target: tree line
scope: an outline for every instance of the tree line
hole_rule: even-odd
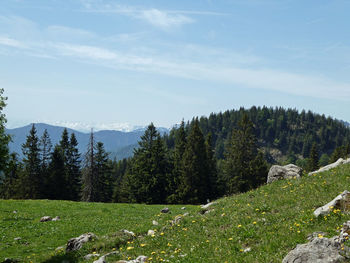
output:
[[[86,153],[82,154],[77,150],[78,143],[74,134],[64,130],[58,143],[53,146],[47,131],[39,138],[34,124],[22,146],[24,159],[20,161],[15,153],[9,153],[8,145],[10,138],[5,132],[6,118],[4,114],[0,114],[0,198],[10,198],[51,199],[98,202],[174,203],[186,203],[197,204],[206,202],[224,195],[248,191],[266,182],[269,166],[276,161],[269,155],[272,149],[280,150],[286,157],[283,162],[295,163],[308,171],[316,170],[320,166],[336,161],[340,157],[348,157],[350,152],[350,129],[340,122],[331,118],[304,111],[300,113],[292,109],[251,107],[251,109],[240,109],[194,119],[190,122],[183,122],[171,130],[169,134],[161,135],[152,123],[148,126],[140,140],[132,158],[117,161],[110,160],[102,142],[96,142],[92,131]],[[0,113],[7,104],[0,88]]]

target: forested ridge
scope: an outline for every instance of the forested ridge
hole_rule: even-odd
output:
[[[172,129],[169,134],[161,135],[153,124],[149,125],[134,151],[134,157],[118,161],[110,159],[102,143],[96,141],[92,132],[86,154],[80,154],[77,145],[77,141],[74,134],[64,130],[60,142],[53,146],[46,131],[39,139],[34,124],[22,148],[24,159],[20,161],[15,153],[8,153],[8,136],[3,133],[3,153],[4,165],[0,183],[0,198],[17,198],[79,200],[93,202],[179,203],[199,204],[224,195],[248,191],[265,183],[269,166],[275,163],[295,163],[308,171],[350,155],[350,129],[342,122],[323,115],[292,109],[260,107],[226,111],[222,113],[213,113],[208,117],[197,117]],[[6,99],[2,98],[3,108]]]

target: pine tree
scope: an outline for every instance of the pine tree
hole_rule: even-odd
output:
[[[210,195],[209,196],[210,200],[218,196],[218,187],[217,183],[218,179],[217,175],[216,160],[214,155],[214,151],[212,148],[212,134],[208,132],[205,143],[206,149],[206,154],[208,170],[209,191]]]
[[[134,151],[134,156],[130,175],[129,176],[132,198],[137,202],[152,203],[162,203],[166,202],[167,192],[166,193],[167,185],[167,178],[169,171],[169,164],[166,155],[166,151],[164,143],[152,122],[146,130],[139,143],[139,148]]]
[[[194,119],[194,124],[187,138],[187,142],[185,150],[183,157],[183,171],[181,176],[179,185],[178,190],[179,197],[182,202],[186,203],[197,204],[206,202],[207,199],[210,198],[210,183],[208,173],[207,153],[204,138],[202,133],[199,127],[198,119]]]
[[[319,163],[318,165],[319,160],[319,156],[317,146],[318,145],[314,142],[311,148],[310,153],[308,160],[308,170],[311,171],[316,171],[319,167]]]
[[[42,171],[45,173],[48,167],[51,154],[52,146],[52,145],[47,129],[45,129],[43,134],[40,139],[39,144],[40,151],[41,167]]]
[[[91,130],[90,138],[87,152],[85,155],[85,160],[84,167],[82,171],[82,188],[81,197],[82,201],[91,202],[97,201],[96,200],[95,190],[96,186],[96,174],[95,153],[95,144],[93,130]]]
[[[10,157],[3,181],[0,185],[0,198],[8,199],[13,198],[21,198],[20,188],[18,186],[19,179],[20,177],[20,173],[22,169],[21,163],[19,162],[18,157],[16,153],[12,153],[11,152]]]
[[[178,192],[177,194],[180,179],[183,172],[183,157],[186,147],[186,137],[185,126],[184,121],[182,121],[180,126],[176,133],[175,138],[175,147],[173,155],[173,161],[174,163],[173,168],[169,182],[169,193],[168,202],[171,203],[177,203],[181,200],[179,200]]]
[[[42,197],[41,189],[43,189],[43,179],[41,176],[40,162],[40,157],[39,140],[37,136],[37,132],[34,124],[33,124],[29,134],[27,137],[26,141],[22,146],[22,150],[24,157],[23,161],[24,167],[24,173],[21,184],[23,188],[24,196],[25,198],[29,198],[36,199]]]
[[[96,153],[95,157],[96,167],[96,200],[100,202],[107,202],[111,201],[113,189],[113,185],[111,168],[108,162],[108,153],[105,152],[104,146],[102,142],[98,142],[96,146]]]
[[[0,88],[0,178],[2,175],[6,170],[9,159],[9,149],[8,145],[11,139],[11,137],[10,136],[6,134],[5,127],[6,122],[7,122],[5,114],[3,112],[6,105],[6,103],[7,97],[3,96],[4,89]]]
[[[263,154],[258,151],[256,138],[254,134],[254,129],[253,125],[246,113],[238,123],[238,128],[233,131],[226,154],[226,158],[224,164],[224,171],[228,187],[227,192],[230,193],[244,192],[256,187],[266,179],[267,171],[267,165],[263,158]]]
[[[66,179],[66,174],[64,158],[64,152],[62,148],[58,145],[56,145],[51,155],[51,158],[49,166],[49,177],[46,186],[47,193],[46,194],[49,199],[62,200],[67,200],[67,193],[68,183]]]
[[[66,168],[67,172],[68,194],[68,198],[71,200],[78,200],[79,198],[80,191],[81,185],[81,173],[80,166],[81,162],[80,155],[78,148],[77,149],[78,143],[74,133],[72,133],[70,137],[68,151],[67,150],[67,155]]]

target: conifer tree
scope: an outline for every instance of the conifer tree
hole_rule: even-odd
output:
[[[4,179],[3,179],[1,184],[0,185],[0,198],[8,199],[13,198],[21,198],[21,192],[18,183],[19,183],[20,173],[22,169],[21,163],[19,162],[18,157],[16,153],[11,153],[7,168],[5,174]]]
[[[108,159],[108,153],[105,152],[104,146],[102,142],[98,142],[96,146],[96,153],[95,157],[96,167],[96,190],[95,188],[96,194],[96,201],[103,202],[107,202],[111,201],[113,189],[113,184],[112,180],[111,167],[109,166]]]
[[[21,187],[23,187],[24,197],[27,198],[37,199],[42,197],[43,179],[41,176],[41,172],[40,165],[41,164],[40,157],[39,140],[37,136],[37,132],[34,124],[33,124],[29,134],[27,137],[26,141],[22,146],[22,151],[24,156],[23,160],[24,168],[24,173],[21,184]]]
[[[0,88],[0,178],[5,171],[9,160],[9,150],[8,145],[11,139],[11,138],[5,131],[5,125],[7,121],[6,118],[5,114],[3,112],[6,105],[6,103],[7,97],[3,96],[4,89]]]
[[[224,171],[228,187],[227,192],[230,193],[244,192],[256,187],[260,184],[265,181],[267,173],[267,165],[263,158],[263,154],[258,151],[256,138],[254,134],[254,129],[253,124],[249,119],[248,115],[244,114],[238,124],[238,128],[233,131],[228,147],[224,164]]]
[[[173,155],[173,161],[174,163],[173,168],[169,182],[169,193],[168,202],[171,203],[177,203],[181,200],[179,200],[178,191],[179,182],[183,172],[183,157],[186,147],[186,138],[185,125],[183,120],[178,130],[176,131],[175,140],[175,147]]]
[[[68,198],[71,200],[78,200],[79,198],[81,183],[81,178],[80,163],[81,165],[80,154],[78,148],[77,149],[78,143],[74,133],[72,133],[70,137],[68,151],[67,150],[67,155],[66,168],[67,172],[68,194]]]
[[[311,148],[310,153],[308,160],[308,169],[311,173],[311,171],[316,171],[319,167],[319,163],[318,165],[319,160],[319,156],[317,146],[318,145],[314,142]]]
[[[47,129],[45,129],[43,134],[40,139],[39,143],[40,153],[41,167],[41,171],[43,175],[43,177],[47,175],[47,171],[49,164],[51,154],[52,146],[52,145]]]
[[[68,183],[66,179],[66,172],[64,158],[64,152],[60,145],[56,145],[51,155],[51,160],[49,166],[49,177],[46,186],[47,193],[46,194],[49,199],[61,200],[65,200],[69,199],[67,195]]]
[[[130,175],[129,176],[132,198],[137,202],[152,203],[162,203],[166,202],[167,192],[166,193],[167,185],[167,179],[169,163],[166,157],[166,151],[164,143],[152,122],[146,130],[139,143],[139,148],[134,151],[134,156]]]
[[[81,197],[82,201],[91,202],[97,201],[96,200],[96,191],[95,193],[96,185],[96,174],[95,153],[95,144],[93,130],[91,130],[90,138],[89,142],[88,149],[85,155],[85,161],[84,166],[82,172],[82,186]]]
[[[206,202],[207,199],[210,198],[210,192],[209,187],[210,183],[208,173],[207,153],[204,138],[202,133],[199,127],[198,119],[194,119],[194,124],[187,138],[187,142],[185,150],[183,157],[183,169],[179,184],[178,191],[179,197],[182,202],[185,203],[197,204]]]
[[[217,194],[218,188],[217,183],[218,181],[216,164],[216,160],[214,155],[214,151],[212,148],[212,134],[208,133],[205,143],[206,149],[206,154],[208,170],[209,194],[210,192],[209,198],[212,199],[218,196],[218,192]]]

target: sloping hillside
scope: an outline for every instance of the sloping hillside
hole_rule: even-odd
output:
[[[208,208],[210,212],[200,213],[201,207],[188,206],[184,211],[178,206],[170,206],[171,215],[160,213],[161,206],[62,202],[58,201],[0,201],[1,214],[0,258],[16,256],[20,259],[35,262],[60,262],[65,258],[70,258],[70,262],[83,262],[83,256],[93,252],[102,254],[112,251],[120,251],[116,255],[108,257],[108,262],[113,262],[118,259],[133,259],[140,255],[148,256],[150,262],[281,262],[284,256],[298,244],[306,243],[308,235],[316,231],[327,232],[329,236],[335,235],[343,222],[350,220],[350,215],[337,212],[317,219],[313,215],[314,209],[328,202],[350,186],[350,165],[344,165],[333,170],[314,176],[305,176],[299,180],[279,181],[249,192],[220,199],[213,205]],[[99,240],[90,243],[78,252],[65,255],[62,250],[55,251],[56,247],[63,245],[65,240],[87,232],[93,232],[99,236]],[[123,228],[135,232],[137,237],[128,241],[121,241],[111,234]],[[62,221],[39,223],[40,217],[45,215],[60,216]],[[177,216],[186,212],[190,213],[171,227],[170,221]],[[148,228],[156,231],[153,236],[146,236]],[[152,220],[156,220],[160,225],[152,225]],[[21,240],[13,241],[18,236]],[[12,213],[17,208],[17,214]]]

